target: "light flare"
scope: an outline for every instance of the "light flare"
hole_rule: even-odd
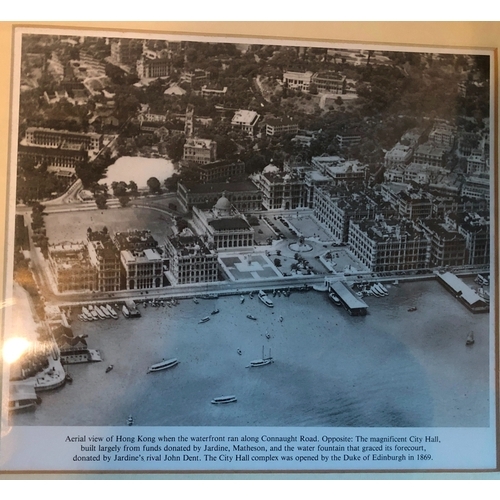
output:
[[[31,344],[29,340],[24,337],[15,337],[8,339],[4,342],[3,351],[3,358],[6,363],[11,364],[18,360],[29,348]]]

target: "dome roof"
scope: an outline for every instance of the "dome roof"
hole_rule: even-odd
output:
[[[225,196],[221,196],[214,207],[214,208],[218,210],[229,211],[231,208],[231,203]]]

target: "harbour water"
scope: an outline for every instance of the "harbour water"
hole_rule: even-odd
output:
[[[268,308],[255,297],[241,304],[239,295],[214,299],[184,300],[176,307],[140,307],[142,318],[83,322],[75,318],[72,325],[75,335],[87,334],[89,347],[100,351],[104,362],[69,366],[73,384],[42,394],[43,401],[34,412],[11,416],[13,425],[64,426],[123,426],[131,414],[137,426],[305,426],[354,427],[479,427],[490,425],[490,400],[494,390],[490,382],[490,355],[489,318],[487,314],[472,314],[436,281],[421,281],[389,287],[389,297],[368,297],[369,313],[366,317],[352,317],[329,301],[327,294],[313,291],[273,297],[275,308]],[[163,359],[178,358],[179,365],[169,370],[147,374],[148,366]],[[250,361],[261,357],[263,346],[266,357],[271,349],[274,363],[258,368],[245,368]],[[231,394],[237,395],[237,403],[229,405],[211,405],[212,398]],[[475,335],[475,345],[466,346],[464,341],[471,330]],[[209,315],[210,321],[200,324],[198,320]],[[256,322],[246,318],[247,313],[256,316]],[[111,364],[115,367],[108,374],[104,370]],[[215,315],[209,314],[216,308],[221,311]]]

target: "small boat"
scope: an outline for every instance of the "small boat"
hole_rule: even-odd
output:
[[[264,303],[266,306],[271,308],[275,306],[274,305],[272,301],[263,290],[260,290],[258,294],[258,296],[262,303]]]
[[[238,355],[242,355],[242,353],[241,349],[237,349],[237,351]]]
[[[195,304],[199,304],[199,300],[195,297],[194,299],[193,297],[193,301]]]
[[[408,312],[413,312],[417,310],[417,307],[415,306],[411,306],[413,307],[408,308]]]
[[[70,385],[73,381],[73,379],[69,372],[66,372],[65,377],[66,382],[70,383]]]
[[[214,404],[226,404],[236,402],[237,400],[236,396],[232,395],[228,396],[225,396],[217,397],[211,400],[211,403]]]
[[[105,373],[109,373],[112,369],[113,371],[114,365],[110,365],[106,368]]]
[[[257,318],[250,314],[248,314],[245,316],[249,319],[256,321],[257,319]]]
[[[211,319],[209,318],[211,317],[207,316],[203,318],[198,322],[200,324],[208,322]]]
[[[171,358],[173,359],[163,360],[158,363],[151,365],[148,369],[147,373],[162,371],[176,366],[180,363],[179,362],[176,358]]]
[[[242,294],[240,297],[240,304],[243,304],[245,300],[245,298]]]
[[[268,339],[268,341],[271,337],[271,335],[270,334],[266,334],[266,339]]]
[[[251,361],[247,368],[258,367],[265,366],[270,364],[274,362],[272,357],[271,354],[271,349],[269,352],[269,356],[267,357],[264,356],[264,347],[263,345],[262,352],[262,358],[255,360]]]
[[[127,420],[127,424],[128,426],[132,426],[134,424],[134,420],[132,416],[130,415]]]
[[[91,306],[89,306],[89,312],[93,318],[94,319],[96,320],[99,319],[99,316],[96,310]]]
[[[280,316],[279,321],[282,322],[283,322],[283,316]]]
[[[468,346],[473,345],[475,341],[474,337],[473,332],[470,332],[467,337],[466,340],[466,345]]]
[[[107,319],[111,318],[111,315],[108,310],[106,306],[102,305],[100,306],[96,306],[97,312],[101,319]]]
[[[78,317],[79,320],[83,322],[89,321],[88,320],[83,314],[79,314]]]
[[[340,300],[336,294],[332,292],[328,294],[329,298],[335,305],[340,306],[342,305]]]
[[[211,315],[215,315],[219,313],[220,312],[219,309],[214,309],[211,313]]]
[[[118,316],[114,308],[109,304],[107,304],[106,307],[108,311],[108,312],[113,319],[118,319]]]
[[[250,299],[253,299],[253,292],[250,292],[249,295]]]
[[[124,306],[123,304],[122,309],[122,314],[123,314],[125,318],[130,318],[130,312],[125,304]]]

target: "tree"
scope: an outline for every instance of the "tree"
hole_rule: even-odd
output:
[[[274,261],[274,265],[277,267],[281,267],[281,260],[279,258],[275,258]]]
[[[107,208],[107,200],[106,196],[102,194],[98,194],[95,198],[95,202],[98,208],[102,210]]]
[[[161,184],[159,180],[155,177],[152,177],[147,180],[147,185],[149,188],[151,193],[153,194],[157,194],[161,193]]]
[[[121,206],[125,208],[129,203],[130,202],[130,198],[128,195],[124,195],[119,197],[118,198],[119,202]]]

